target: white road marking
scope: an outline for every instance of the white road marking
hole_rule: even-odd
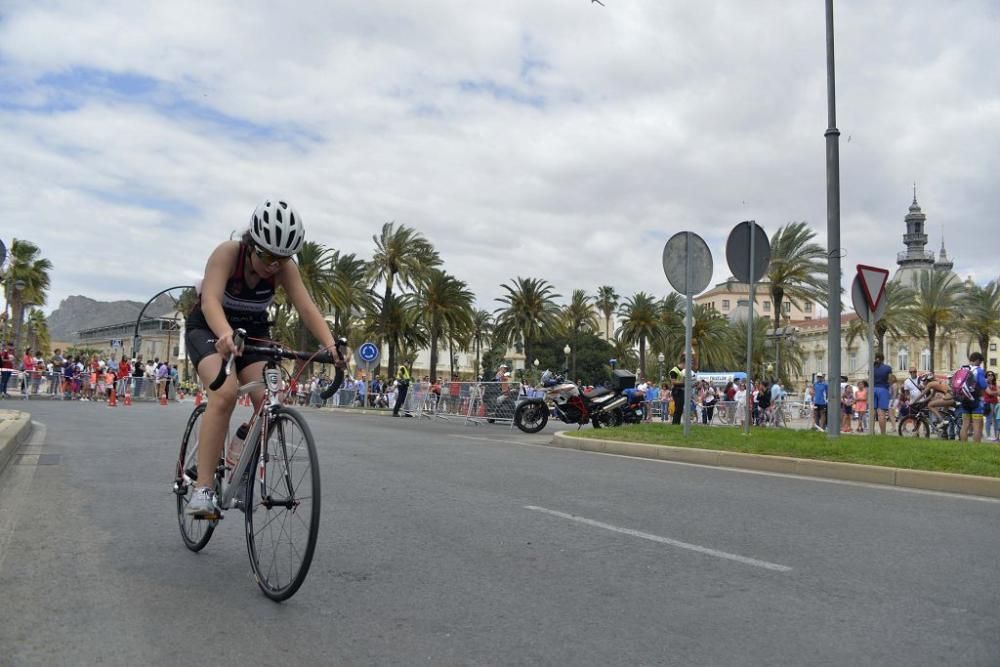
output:
[[[943,497],[954,499],[995,504],[1000,504],[1000,498],[972,495],[863,482],[802,475],[717,466],[665,459],[653,459],[603,452],[581,450],[570,447],[557,447],[550,445],[523,441],[459,435],[451,435],[451,437],[490,442],[513,444],[559,451],[572,452],[625,459],[632,461],[644,461],[654,463],[693,467],[721,472],[785,478],[790,480],[820,482],[826,484],[853,486],[877,490]]]
[[[544,513],[587,525],[659,543],[680,548],[715,557],[734,561],[769,570],[781,572],[791,572],[791,567],[726,552],[644,532],[612,525],[578,516],[541,507],[528,505],[523,508],[530,510]]]

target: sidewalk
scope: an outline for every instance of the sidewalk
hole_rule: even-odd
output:
[[[31,434],[31,414],[24,412],[9,410],[0,410],[0,472],[2,472],[14,453],[19,447]]]

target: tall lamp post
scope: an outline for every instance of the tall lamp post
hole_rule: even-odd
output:
[[[565,367],[568,372],[569,369],[569,356],[571,352],[571,348],[568,343],[564,346],[563,350],[565,357]]]
[[[537,382],[539,380],[538,369],[540,364],[539,359],[535,358],[532,363],[533,363],[534,371],[534,376],[536,376],[532,379]]]
[[[663,352],[660,352],[657,357],[659,370],[659,385],[663,386],[662,385],[664,381],[664,368],[665,356]]]

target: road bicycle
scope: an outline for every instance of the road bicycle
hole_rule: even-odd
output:
[[[926,400],[910,405],[910,414],[898,420],[898,432],[900,436],[905,437],[930,438],[932,432],[943,439],[952,440],[957,439],[961,429],[962,417],[957,415],[954,408],[941,408],[941,419],[932,424],[932,419]]]
[[[251,418],[241,453],[232,468],[227,463],[231,439],[227,441],[214,473],[214,488],[218,505],[222,511],[235,508],[244,513],[247,549],[255,580],[265,595],[276,602],[288,599],[299,589],[309,570],[318,535],[321,502],[320,475],[314,438],[304,418],[294,409],[281,403],[286,389],[280,362],[284,360],[314,361],[331,364],[335,362],[334,354],[288,351],[276,344],[261,346],[245,344],[246,332],[237,328],[233,340],[242,351],[267,357],[262,379],[239,386],[238,397],[263,386],[264,398]],[[173,483],[179,527],[185,546],[196,553],[206,546],[223,515],[215,519],[196,518],[185,513],[197,481],[200,420],[208,405],[202,404],[194,409],[184,430]],[[232,370],[234,359],[231,355],[209,388],[214,391],[221,387]],[[343,381],[343,370],[337,367],[334,380],[321,396],[325,400],[333,395]],[[337,347],[342,359],[347,339],[338,339]]]

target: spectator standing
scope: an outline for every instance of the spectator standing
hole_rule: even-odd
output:
[[[842,433],[850,433],[855,399],[853,386],[846,380],[846,377],[841,377],[841,410],[840,429]]]
[[[865,432],[867,427],[867,412],[868,390],[868,384],[866,380],[860,380],[857,389],[855,392],[855,400],[854,409],[858,424],[856,430],[859,434]]]
[[[828,413],[828,385],[825,380],[825,374],[819,372],[816,376],[816,381],[813,386],[814,426],[818,431],[824,431],[827,425]]]
[[[156,369],[157,399],[167,399],[167,392],[169,384],[169,367],[165,362],[161,362]]]
[[[1000,429],[998,429],[997,414],[998,396],[1000,396],[1000,392],[998,392],[996,374],[992,371],[986,372],[987,386],[983,393],[984,423],[984,436],[989,440],[997,441],[1000,434]],[[993,437],[989,437],[992,431]]]
[[[14,373],[14,353],[9,343],[5,342],[0,347],[0,397],[5,398],[9,398],[8,387],[10,380]]]
[[[983,395],[988,386],[986,375],[982,367],[983,357],[979,351],[970,353],[969,358],[974,386],[971,399],[962,399],[958,396],[954,397],[960,401],[963,412],[970,417],[962,420],[960,435],[960,441],[968,442],[970,431],[974,442],[982,442],[984,416]]]
[[[876,353],[872,376],[874,396],[874,407],[881,435],[886,434],[886,421],[889,414],[892,394],[891,385],[894,381],[891,367],[884,363],[884,357],[882,353]]]

